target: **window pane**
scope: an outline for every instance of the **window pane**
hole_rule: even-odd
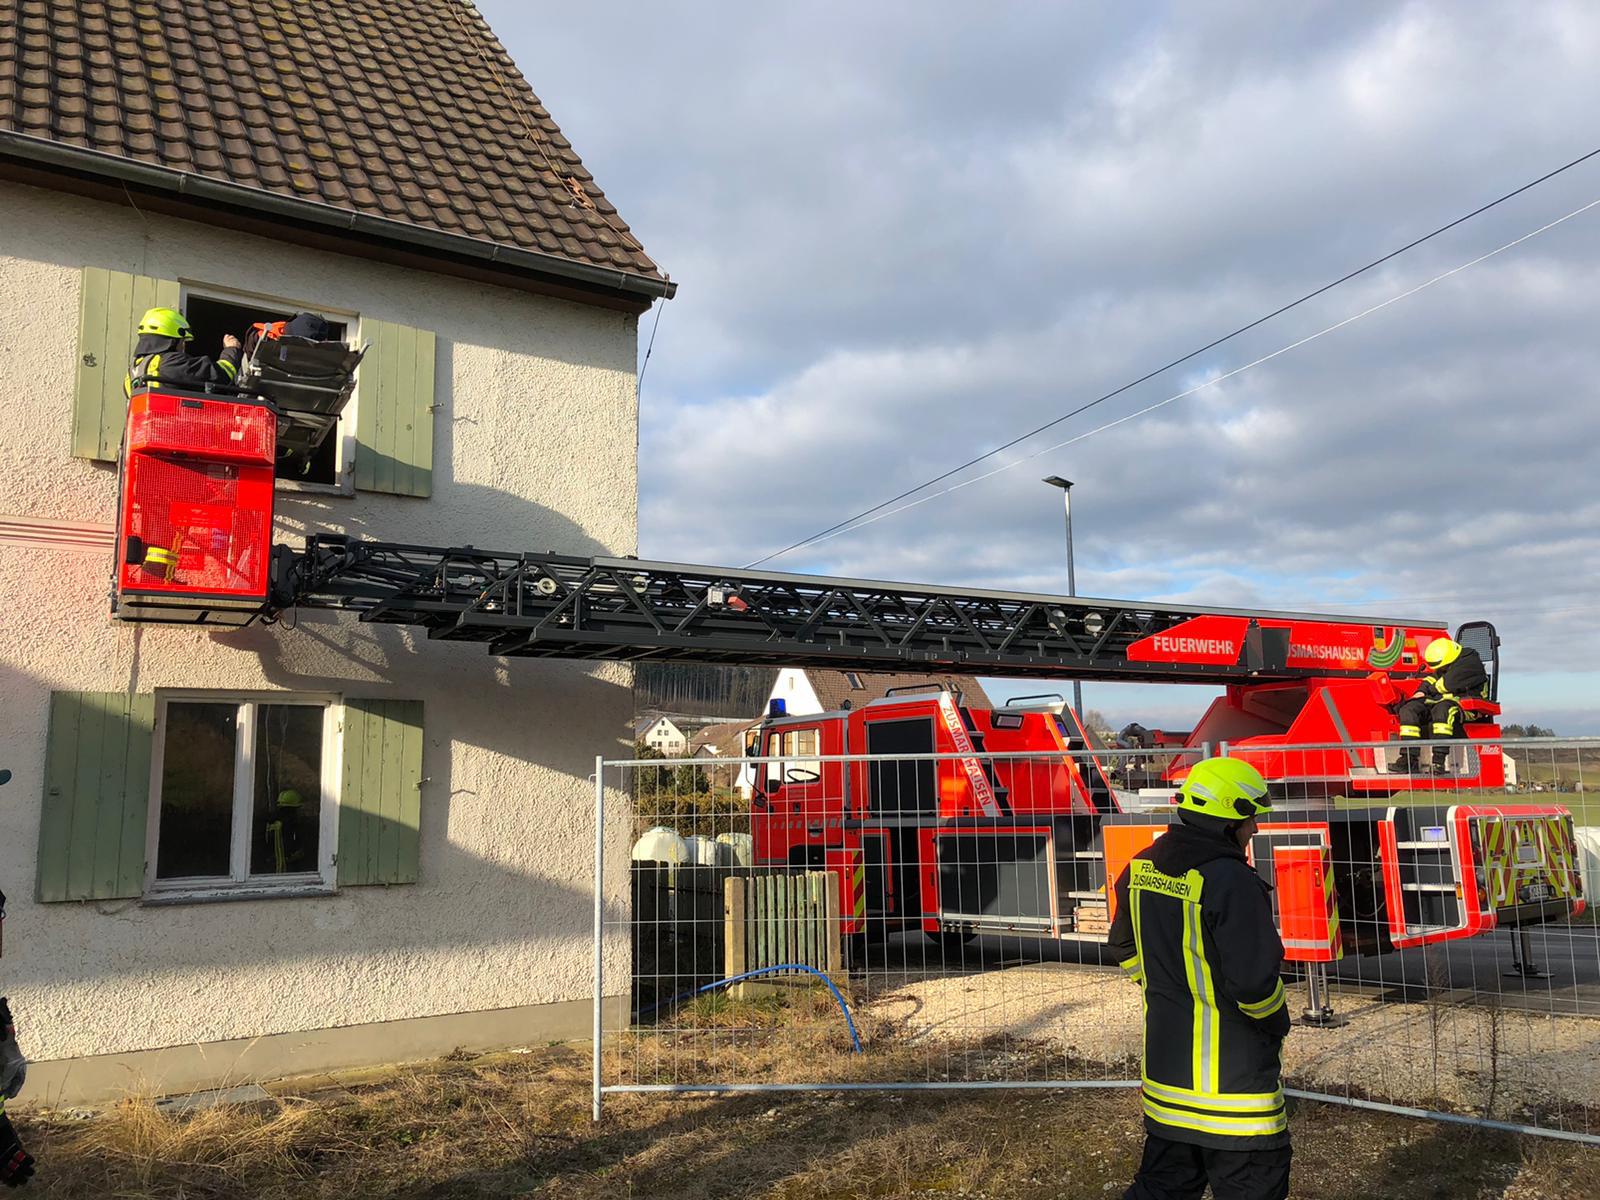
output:
[[[257,709],[252,830],[251,875],[311,872],[318,870],[324,708],[320,706],[261,704]]]
[[[173,702],[167,705],[162,774],[157,878],[229,877],[237,734],[237,704]]]

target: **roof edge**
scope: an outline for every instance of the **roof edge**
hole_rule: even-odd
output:
[[[56,171],[77,172],[193,201],[209,200],[268,215],[418,248],[426,253],[459,260],[506,273],[560,281],[624,297],[645,307],[657,299],[670,299],[676,294],[677,283],[475,238],[278,193],[9,130],[0,130],[0,153]]]

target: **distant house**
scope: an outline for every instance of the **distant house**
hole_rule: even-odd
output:
[[[663,717],[645,717],[635,722],[634,730],[636,743],[647,745],[670,758],[681,757],[688,748],[688,738],[682,729],[669,718]]]
[[[746,721],[726,722],[708,726],[699,730],[690,738],[689,751],[691,757],[711,761],[701,768],[713,787],[733,787],[738,784],[741,771],[737,764],[715,765],[717,760],[737,759],[745,755],[746,749],[746,737],[759,723],[759,719]]]
[[[689,740],[689,755],[697,758],[722,758],[741,757],[744,752],[746,734],[759,723],[759,718],[746,721],[727,722],[707,726],[695,732]]]
[[[768,700],[782,700],[787,714],[806,715],[855,708],[887,696],[891,690],[901,688],[927,688],[931,685],[943,684],[950,690],[961,694],[964,703],[972,707],[989,708],[992,704],[977,678],[970,675],[952,674],[944,676],[787,668],[780,671]]]

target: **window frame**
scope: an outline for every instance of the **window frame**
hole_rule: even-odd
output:
[[[331,895],[337,892],[336,864],[339,804],[342,776],[344,706],[341,697],[324,693],[257,691],[158,689],[152,739],[143,903],[152,904]],[[162,790],[169,705],[173,703],[235,704],[236,729],[233,808],[230,841],[230,877],[205,876],[158,879]],[[298,705],[323,708],[317,870],[270,876],[250,875],[251,827],[253,821],[256,717],[260,704]]]
[[[179,309],[186,314],[191,297],[233,304],[251,304],[315,314],[331,322],[345,325],[347,343],[361,346],[360,313],[350,310],[216,285],[180,280]],[[335,496],[354,497],[358,412],[361,396],[360,376],[358,369],[356,387],[340,416],[334,436],[337,440],[334,483],[328,484],[274,477],[275,491]]]

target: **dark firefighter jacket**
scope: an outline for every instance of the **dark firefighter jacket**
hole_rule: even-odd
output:
[[[1429,703],[1467,698],[1487,698],[1488,675],[1480,655],[1470,648],[1462,647],[1459,656],[1443,668],[1424,676],[1415,695]]]
[[[1143,989],[1145,1021],[1145,1048],[1141,1092],[1147,1130],[1167,1139],[1222,1149],[1265,1149],[1289,1144],[1279,1055],[1290,1024],[1280,976],[1284,950],[1271,916],[1268,887],[1251,868],[1237,844],[1220,832],[1179,823],[1137,856],[1116,882],[1117,911],[1108,942],[1118,962]]]
[[[131,398],[135,379],[144,376],[153,387],[164,385],[183,389],[204,390],[207,384],[231,384],[237,376],[242,353],[240,348],[225,348],[215,361],[191,351],[188,343],[181,339],[147,334],[139,336],[124,387],[125,395]]]

